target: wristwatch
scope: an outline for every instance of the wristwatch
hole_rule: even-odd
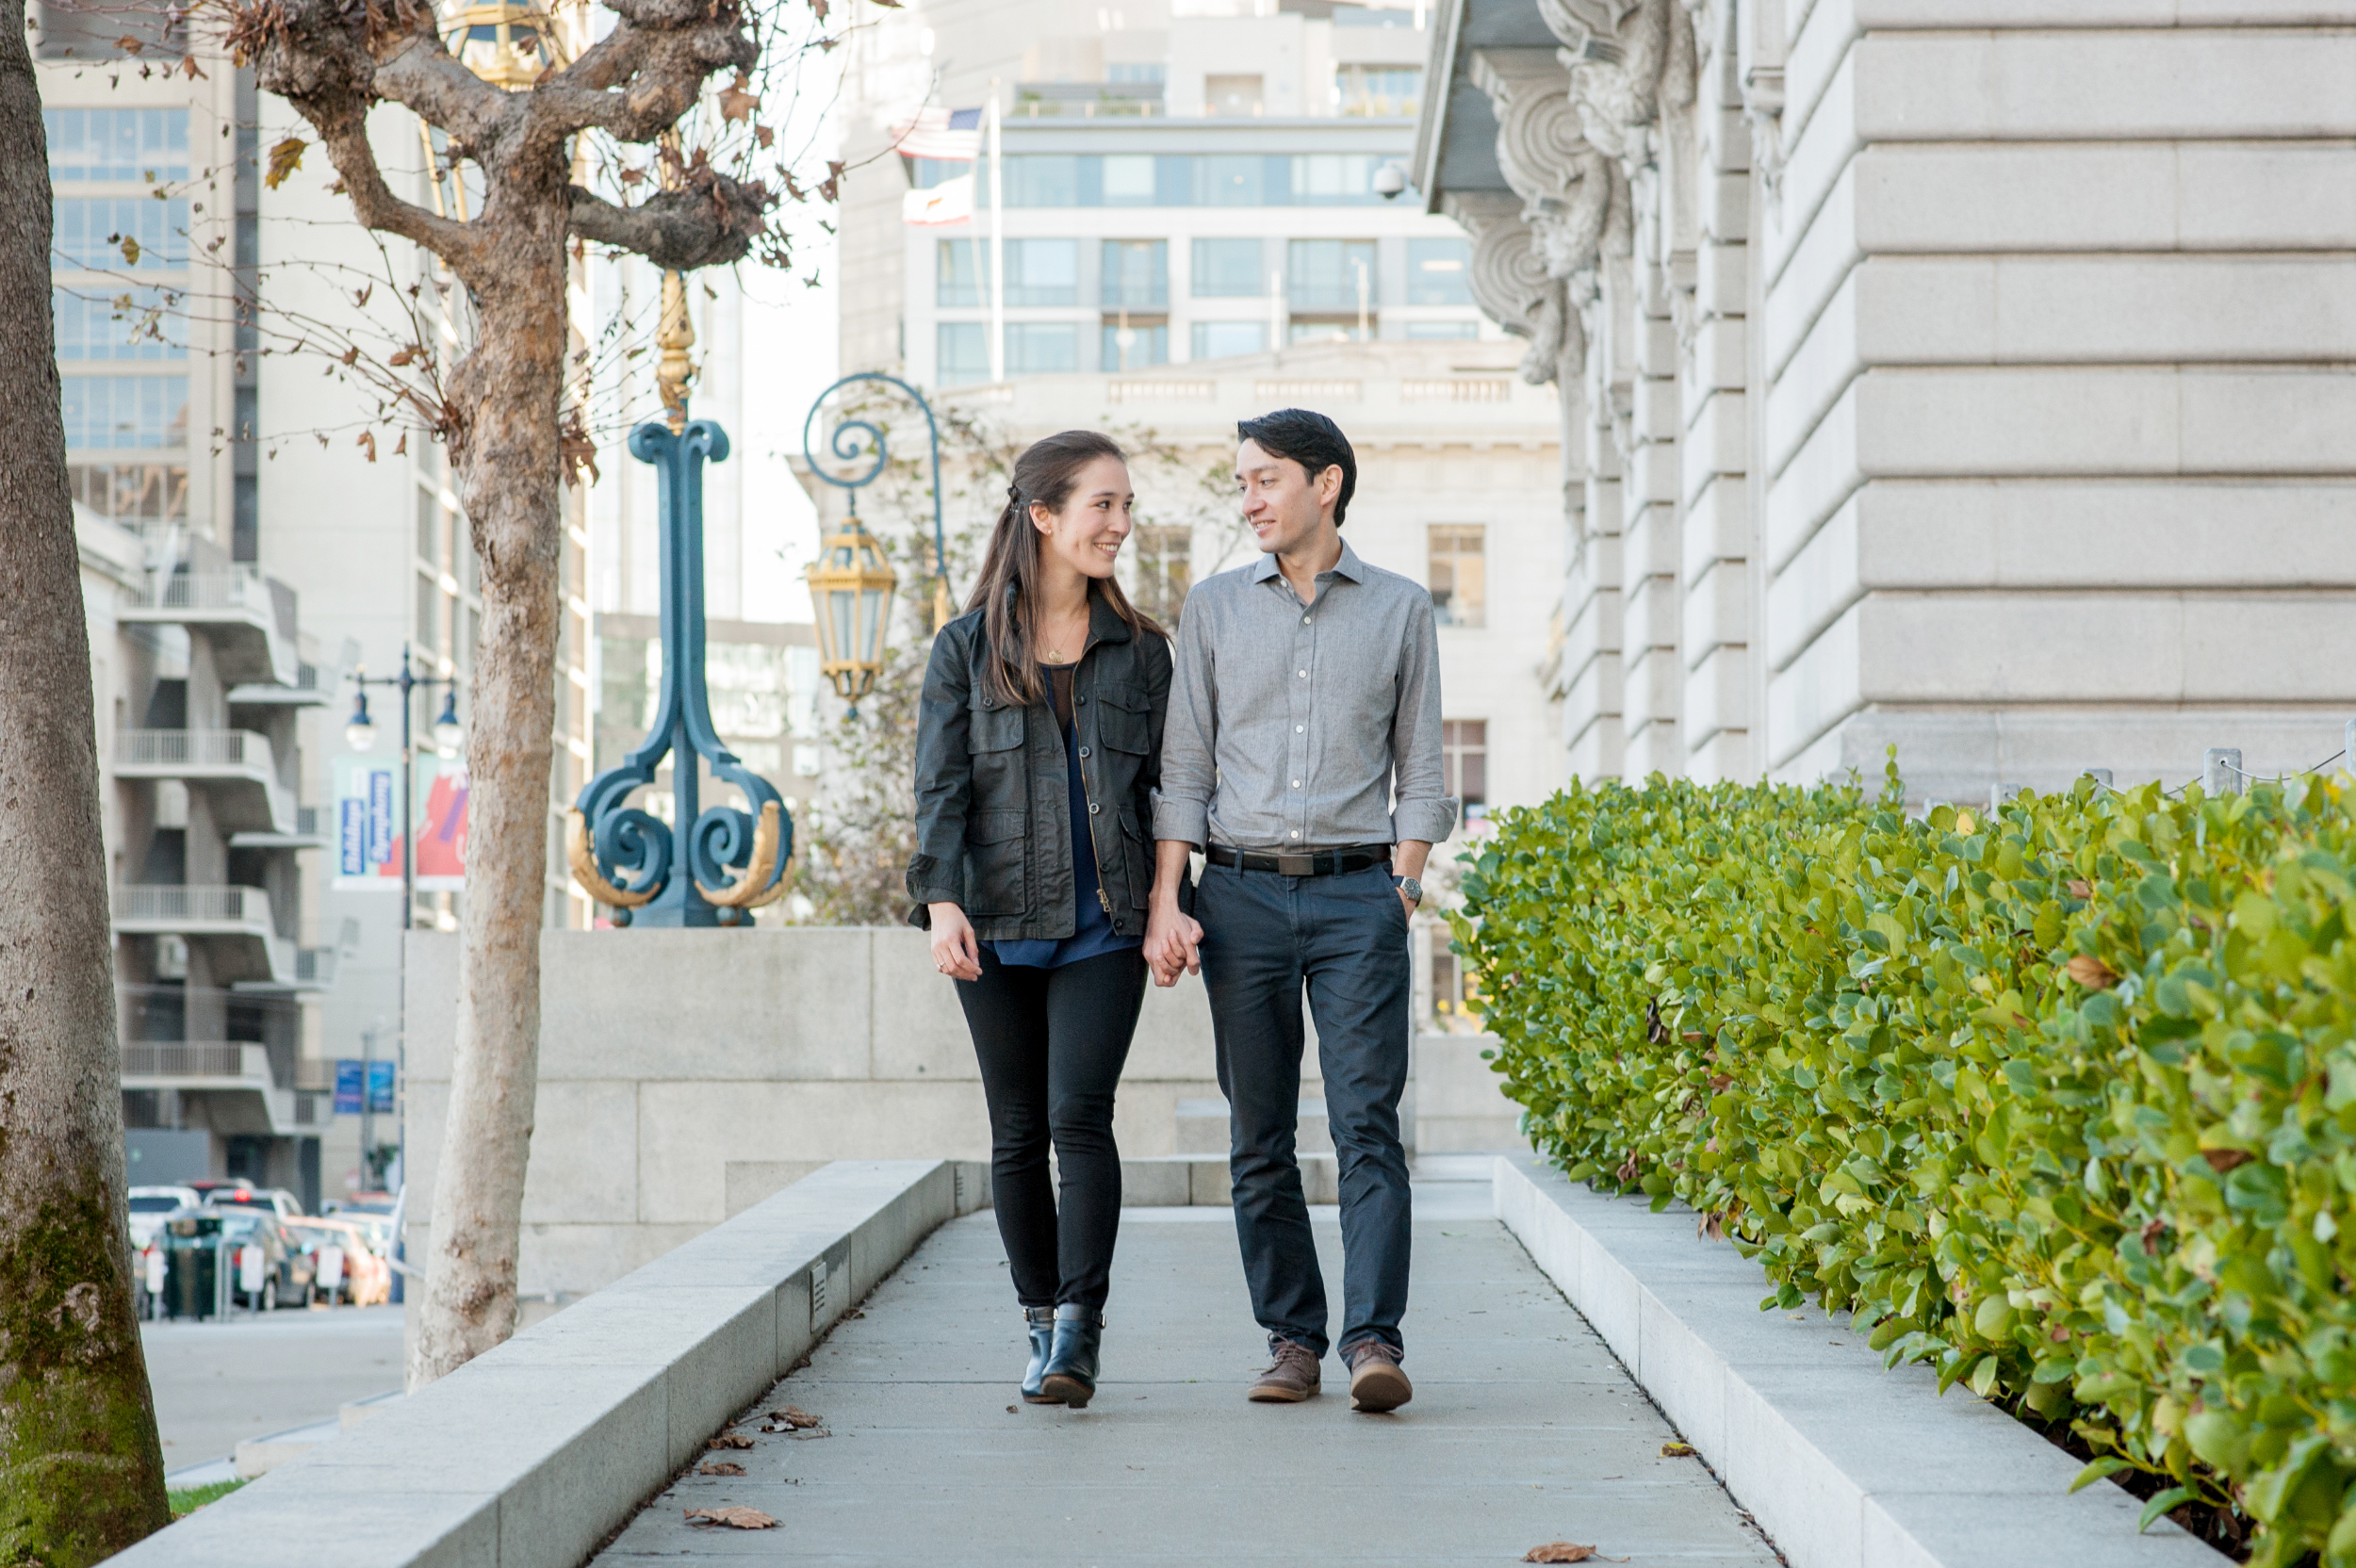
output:
[[[1391,878],[1395,887],[1404,893],[1412,903],[1419,906],[1423,897],[1423,888],[1418,878],[1396,875]]]

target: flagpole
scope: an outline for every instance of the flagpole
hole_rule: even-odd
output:
[[[989,188],[990,215],[990,369],[992,384],[1004,382],[1006,373],[1003,268],[1003,202],[1000,93],[998,80],[992,78],[988,107]]]

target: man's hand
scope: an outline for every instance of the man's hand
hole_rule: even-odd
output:
[[[1393,875],[1420,881],[1432,847],[1429,842],[1420,841],[1400,841],[1394,846]],[[1418,906],[1418,901],[1409,898],[1404,889],[1394,887],[1411,924]]]
[[[977,981],[981,976],[977,938],[970,922],[957,903],[943,901],[927,905],[930,922],[930,951],[938,972],[959,981]]]
[[[1178,892],[1185,880],[1192,846],[1182,841],[1157,840],[1155,874],[1149,903],[1149,921],[1143,952],[1158,988],[1174,987],[1181,972],[1200,974],[1199,946],[1203,937],[1203,925],[1179,908]]]

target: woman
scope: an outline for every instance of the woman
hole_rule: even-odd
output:
[[[1155,784],[1172,658],[1163,630],[1131,606],[1114,577],[1115,558],[1131,531],[1133,494],[1121,449],[1098,433],[1068,432],[1034,444],[1020,457],[968,611],[936,637],[923,693],[917,757],[918,845],[907,874],[914,923],[929,928],[935,967],[955,979],[974,1042],[992,1127],[994,1207],[1031,1344],[1021,1393],[1026,1401],[1085,1407],[1093,1395],[1121,1199],[1120,1157],[1112,1133],[1114,1099],[1148,979],[1142,950],[1153,866],[1149,793]],[[1061,1203],[1050,1188],[1050,1141],[1060,1168]]]

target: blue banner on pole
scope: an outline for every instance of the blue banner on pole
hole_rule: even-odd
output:
[[[337,1059],[335,1072],[334,1113],[340,1115],[358,1115],[362,1109],[363,1063],[356,1059]]]
[[[384,1115],[395,1112],[396,1061],[387,1060],[370,1060],[368,1064],[368,1095],[369,1111],[373,1114]]]

